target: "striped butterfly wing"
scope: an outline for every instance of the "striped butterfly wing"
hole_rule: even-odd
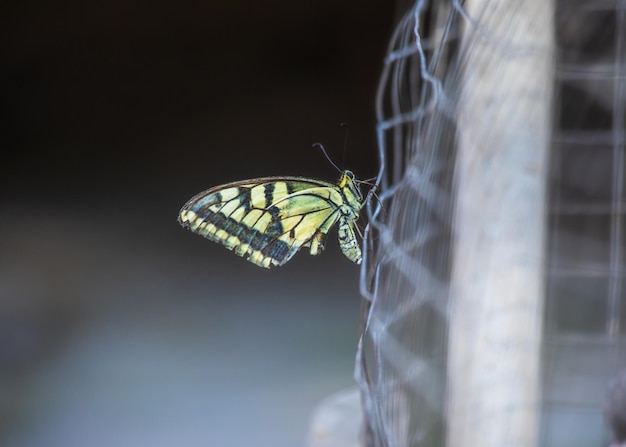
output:
[[[302,247],[309,247],[311,254],[315,255],[321,252],[328,232],[341,216],[342,195],[337,185],[321,181],[296,177],[271,177],[233,183],[213,188],[196,195],[185,204],[179,213],[179,223],[193,232],[222,245],[257,265],[266,268],[283,265]]]

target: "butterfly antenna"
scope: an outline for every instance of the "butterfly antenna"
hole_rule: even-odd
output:
[[[323,145],[319,143],[316,143],[311,146],[313,147],[318,147],[320,148],[327,159],[335,169],[341,173],[343,173],[343,172],[332,160],[325,149]]]
[[[343,122],[341,124],[340,122],[340,127],[344,128],[345,130],[344,140],[344,144],[342,156],[342,165],[346,166],[345,165],[345,161],[348,143],[349,129],[349,127],[347,123]]]

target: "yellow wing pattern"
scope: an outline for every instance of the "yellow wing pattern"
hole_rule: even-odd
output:
[[[285,264],[302,247],[309,247],[311,255],[317,255],[323,250],[327,234],[333,225],[339,221],[339,242],[343,253],[358,265],[361,261],[361,252],[354,230],[363,199],[359,186],[351,171],[344,171],[338,183],[334,184],[318,180],[296,177],[270,177],[232,183],[212,188],[197,195],[188,201],[180,211],[179,220],[181,225],[202,236],[219,243],[258,266],[268,268]]]

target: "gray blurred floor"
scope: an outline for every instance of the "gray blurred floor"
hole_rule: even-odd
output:
[[[218,246],[173,226],[142,231],[134,216],[107,218],[56,217],[41,210],[37,219],[1,220],[0,292],[2,340],[0,352],[0,445],[17,447],[150,446],[303,446],[310,415],[315,404],[328,394],[351,385],[359,316],[358,267],[343,259],[334,246],[317,259],[303,253],[283,268],[268,271],[252,266]]]

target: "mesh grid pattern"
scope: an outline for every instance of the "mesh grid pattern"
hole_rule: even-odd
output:
[[[552,151],[548,296],[545,325],[543,444],[548,445],[595,443],[601,440],[607,445],[610,439],[602,415],[607,384],[626,364],[626,304],[624,300],[624,168],[626,89],[626,1],[562,1],[557,4],[557,44],[560,49],[555,80],[556,101]],[[563,433],[566,424],[573,430]]]
[[[457,126],[455,111],[461,78],[458,68],[463,25],[475,23],[458,2],[417,1],[397,26],[390,43],[377,97],[378,133],[381,163],[381,207],[369,201],[370,225],[367,230],[361,289],[364,297],[364,323],[355,372],[363,393],[367,425],[366,446],[445,446],[446,383],[452,234],[463,229],[452,228],[454,199],[453,176]],[[626,364],[626,321],[624,249],[624,150],[626,143],[626,0],[561,0],[556,3],[555,26],[558,52],[554,84],[554,116],[550,154],[551,160],[543,349],[540,445],[548,446],[607,445],[611,438],[602,416],[607,384]]]
[[[441,445],[444,434],[442,420],[445,388],[446,330],[446,300],[448,291],[450,226],[454,120],[448,116],[451,106],[441,80],[449,63],[457,52],[458,22],[451,4],[419,1],[401,20],[391,40],[377,96],[378,135],[381,160],[382,208],[368,209],[371,217],[366,237],[366,253],[371,256],[364,258],[361,290],[366,299],[366,319],[358,356],[356,377],[365,393],[366,413],[369,417],[368,445]]]

